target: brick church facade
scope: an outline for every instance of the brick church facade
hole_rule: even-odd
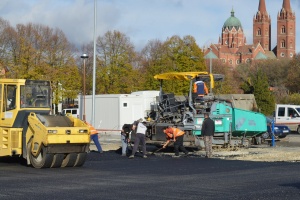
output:
[[[253,44],[247,44],[246,40],[240,20],[235,17],[233,8],[231,12],[231,15],[225,22],[223,26],[221,35],[217,44],[211,44],[210,47],[204,50],[205,59],[217,59],[231,67],[235,67],[242,63],[251,63],[256,60],[265,59],[292,59],[296,53],[295,47],[296,43],[296,23],[295,14],[292,10],[290,4],[290,0],[283,0],[282,8],[281,9],[277,16],[277,45],[271,50],[271,18],[267,11],[265,0],[259,0],[258,10],[253,19]]]

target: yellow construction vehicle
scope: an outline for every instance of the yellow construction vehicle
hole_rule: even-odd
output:
[[[0,79],[0,113],[1,117],[0,122],[0,156],[17,156],[22,157],[27,160],[27,164],[37,168],[71,167],[82,166],[85,161],[89,150],[90,138],[90,131],[85,122],[71,116],[65,116],[51,115],[51,90],[50,81],[17,79]]]

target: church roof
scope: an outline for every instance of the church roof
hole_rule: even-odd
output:
[[[234,27],[237,31],[240,27],[242,30],[242,26],[240,20],[234,16],[234,10],[232,9],[231,13],[231,17],[228,18],[225,22],[223,26],[223,30],[224,29],[228,28],[230,30]]]
[[[254,59],[256,60],[263,59],[276,59],[276,57],[274,53],[275,52],[269,51],[265,51],[265,53],[261,52],[258,53]]]
[[[274,52],[272,51],[265,51],[265,55],[270,59],[276,59],[276,56]]]
[[[267,59],[268,57],[264,54],[261,52],[259,52],[254,59],[256,60],[263,59]]]

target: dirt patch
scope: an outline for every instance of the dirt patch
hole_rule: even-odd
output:
[[[300,162],[300,135],[292,135],[280,141],[281,142],[276,142],[275,148],[267,144],[262,145],[258,146],[253,146],[249,148],[240,148],[236,150],[220,149],[214,149],[213,153],[213,157],[216,158],[230,160],[240,160],[262,162]],[[109,136],[102,135],[99,139],[102,147],[104,151],[117,150],[121,148],[121,141],[119,135],[113,136],[109,135]],[[193,154],[201,156],[205,156],[205,151],[201,150],[202,151],[194,151]],[[93,144],[91,146],[91,150],[97,150]],[[168,153],[173,153],[172,151]]]
[[[255,148],[241,149],[237,151],[221,152],[215,151],[213,156],[218,157],[223,159],[232,160],[244,160],[248,161],[265,162],[283,162],[281,161],[290,162],[299,162],[300,160],[300,148],[296,147],[267,147],[263,148]]]

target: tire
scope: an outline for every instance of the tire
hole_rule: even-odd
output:
[[[75,165],[77,158],[77,154],[75,153],[68,153],[70,154],[66,154],[65,158],[63,160],[61,167],[73,167]]]
[[[297,131],[298,134],[300,134],[300,126],[298,126]]]
[[[260,136],[264,139],[266,139],[270,138],[270,134],[267,132],[264,133]]]
[[[262,137],[255,137],[255,144],[257,145],[261,145],[262,143]]]
[[[79,167],[83,165],[84,164],[87,157],[87,153],[79,153],[77,156],[77,157],[74,167]]]
[[[31,150],[32,144],[31,140],[30,140],[27,146],[27,153],[29,157],[31,163],[34,168],[50,168],[52,164],[53,160],[53,154],[47,154],[47,149],[43,144],[40,151],[40,153],[35,157],[36,156],[32,155]]]
[[[64,154],[55,154],[53,160],[51,167],[52,168],[56,168],[61,167],[62,163],[64,159]]]

